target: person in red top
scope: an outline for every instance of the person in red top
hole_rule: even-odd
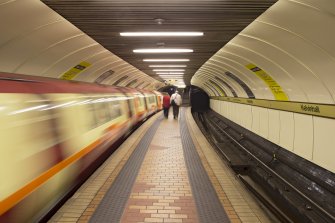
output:
[[[164,94],[163,99],[163,109],[165,118],[168,118],[170,105],[170,98],[169,94],[165,93],[167,94]]]

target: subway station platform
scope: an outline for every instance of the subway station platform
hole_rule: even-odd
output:
[[[271,216],[245,188],[235,176],[234,172],[226,166],[204,137],[194,121],[189,108],[182,107],[177,121],[170,113],[169,119],[165,119],[161,112],[152,117],[133,133],[78,190],[48,222],[90,222],[94,223],[117,222],[206,222],[210,223],[241,222],[276,222]]]

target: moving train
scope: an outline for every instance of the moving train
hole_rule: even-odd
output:
[[[21,222],[37,222],[45,218],[46,214],[52,209],[82,182],[88,172],[106,157],[117,141],[126,135],[139,123],[162,109],[162,94],[156,91],[150,91],[66,81],[23,75],[0,73],[0,212],[0,222],[12,223]]]

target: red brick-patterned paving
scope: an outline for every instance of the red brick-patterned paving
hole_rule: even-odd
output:
[[[197,223],[198,220],[196,208],[189,182],[182,149],[177,121],[173,120],[167,120],[162,122],[150,146],[137,178],[130,197],[126,206],[121,222],[133,223],[134,222],[188,222]]]

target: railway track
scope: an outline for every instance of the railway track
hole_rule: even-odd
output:
[[[234,170],[238,177],[244,184],[259,200],[263,205],[277,217],[280,222],[335,222],[334,211],[334,202],[335,198],[334,187],[328,184],[335,181],[334,174],[324,170],[319,170],[320,177],[310,174],[317,168],[309,163],[294,155],[288,153],[281,148],[274,146],[252,133],[235,124],[212,111],[199,113],[195,112],[193,115],[201,130],[225,162]],[[307,169],[311,167],[311,171],[305,170],[304,165]]]

